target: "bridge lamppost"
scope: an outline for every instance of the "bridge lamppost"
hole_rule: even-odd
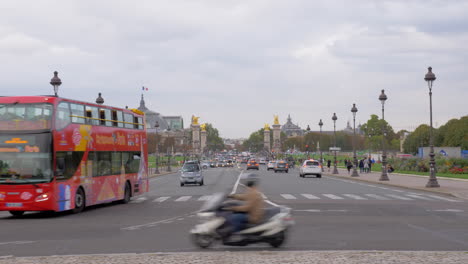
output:
[[[54,77],[51,79],[50,84],[53,86],[54,90],[55,97],[58,97],[58,93],[59,87],[62,83],[60,78],[58,76],[58,72],[56,71],[54,71]]]
[[[320,128],[319,139],[319,146],[321,145],[321,141],[322,129],[323,123],[321,118],[318,124]],[[322,172],[324,172],[323,163],[323,157],[322,153],[323,153],[321,148],[319,149],[320,151],[320,163],[322,168]]]
[[[171,172],[171,151],[168,145],[167,152],[168,159],[167,166],[167,171],[170,172]],[[171,127],[168,127],[167,132],[167,139],[169,139],[171,129],[169,128]]]
[[[160,126],[158,121],[156,121],[155,126],[154,125],[156,131],[155,136],[155,165],[156,169],[155,170],[155,174],[160,174],[159,167],[159,148],[158,146],[159,142],[157,140],[157,135],[159,127]]]
[[[334,167],[333,174],[339,174],[337,167],[337,163],[336,150],[336,123],[337,117],[335,112],[332,117],[332,119],[334,123]]]
[[[382,108],[382,157],[382,172],[381,176],[379,180],[382,181],[389,181],[388,175],[387,172],[386,150],[385,142],[386,138],[386,128],[384,116],[384,105],[387,98],[386,94],[385,94],[383,88],[379,97],[380,102],[381,100]]]
[[[350,177],[358,177],[359,175],[357,171],[358,163],[356,153],[356,135],[355,120],[356,114],[358,111],[357,106],[356,108],[355,103],[353,103],[353,107],[352,107],[351,111],[353,114],[353,164],[354,162],[353,171]]]
[[[425,76],[424,80],[428,83],[430,102],[430,155],[429,153],[430,159],[430,177],[428,182],[425,186],[429,188],[434,187],[440,187],[437,180],[436,176],[435,165],[435,158],[433,142],[433,131],[432,110],[432,85],[433,83],[436,79],[435,75],[432,71],[432,67],[428,67],[428,72]]]

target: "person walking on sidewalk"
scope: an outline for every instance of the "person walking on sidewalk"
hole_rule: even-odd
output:
[[[364,164],[364,172],[367,173],[369,172],[369,160],[367,157],[366,160],[365,158],[363,162]]]
[[[373,162],[370,156],[369,159],[369,163],[368,161],[369,165],[368,168],[368,172],[371,172],[371,169]]]
[[[330,158],[327,162],[328,172],[330,172],[331,162]]]
[[[349,175],[352,168],[353,168],[353,164],[352,164],[351,160],[348,160],[347,163],[346,167],[347,167],[348,173]]]
[[[359,161],[359,165],[360,173],[362,173],[364,168],[364,166],[363,159],[360,159]]]

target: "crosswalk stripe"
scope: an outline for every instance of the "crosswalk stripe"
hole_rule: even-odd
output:
[[[171,197],[160,197],[152,201],[155,202],[163,202]]]
[[[213,196],[209,195],[203,195],[205,196],[201,196],[198,200],[199,201],[204,201],[211,200],[209,199]]]
[[[308,199],[320,199],[320,197],[314,196],[316,195],[306,194],[300,194],[303,196]]]
[[[351,194],[342,194],[342,195],[353,199],[360,200],[368,200],[368,199],[357,195]]]
[[[389,198],[382,196],[374,194],[365,194],[365,196],[366,196],[380,200],[389,200]]]
[[[174,201],[178,202],[185,201],[189,200],[192,196],[182,196]]]
[[[131,200],[130,203],[141,203],[147,200],[147,198],[145,197],[139,197],[134,200]]]
[[[435,200],[427,197],[424,197],[419,195],[411,194],[407,194],[405,195],[413,198],[425,200],[432,201]]]
[[[296,197],[290,194],[281,194],[282,197],[286,199],[298,199]]]
[[[341,197],[333,194],[321,194],[324,196],[331,199],[345,199]]]
[[[398,195],[390,194],[385,194],[385,195],[396,199],[403,200],[413,200],[413,199],[406,197]]]
[[[433,198],[442,200],[446,201],[455,202],[461,202],[458,200],[456,200],[444,197],[433,195],[427,194],[425,195]]]

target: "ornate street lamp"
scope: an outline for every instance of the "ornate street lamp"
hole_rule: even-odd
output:
[[[320,158],[320,163],[322,168],[322,172],[324,172],[323,164],[323,160],[322,151],[320,147],[321,141],[322,128],[323,124],[322,120],[321,118],[318,124],[320,128],[319,140],[319,144]]]
[[[54,89],[55,97],[58,97],[58,91],[59,87],[62,83],[60,78],[58,76],[58,72],[56,71],[54,71],[54,76],[51,80],[50,83],[53,87]]]
[[[158,149],[159,142],[157,142],[157,134],[159,127],[160,126],[158,121],[156,121],[155,126],[156,133],[155,134],[155,164],[156,168],[155,170],[155,174],[160,174],[159,167],[159,147]]]
[[[171,151],[169,147],[169,145],[167,151],[168,156],[167,171],[170,172],[171,172]],[[169,126],[167,129],[167,139],[169,139],[171,129]]]
[[[386,139],[386,129],[384,115],[384,104],[387,99],[387,97],[385,94],[383,88],[379,97],[379,99],[382,104],[382,121],[383,119],[382,126],[382,172],[381,176],[379,180],[382,181],[389,181],[388,175],[387,172],[386,151],[385,141]]]
[[[332,117],[332,119],[334,123],[334,167],[333,174],[339,174],[337,167],[337,163],[336,150],[336,123],[337,117],[335,112]]]
[[[96,103],[102,105],[104,102],[104,100],[101,95],[103,94],[99,93],[98,92],[98,96],[96,100]],[[128,106],[126,106],[126,109],[128,109]]]
[[[436,79],[435,75],[432,71],[432,67],[428,67],[428,72],[425,76],[424,80],[428,83],[430,102],[430,155],[429,153],[430,159],[430,177],[428,182],[425,187],[440,187],[437,180],[436,176],[435,165],[435,158],[433,142],[433,133],[432,112],[432,85],[433,83]]]
[[[357,106],[356,108],[355,103],[353,103],[353,107],[352,107],[351,111],[353,114],[353,160],[354,164],[353,171],[351,175],[351,177],[358,177],[359,175],[357,171],[358,163],[356,153],[356,133],[355,120],[356,114],[358,111]]]

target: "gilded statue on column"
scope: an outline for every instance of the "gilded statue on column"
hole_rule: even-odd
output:
[[[196,125],[200,124],[198,123],[199,117],[197,117],[193,115],[192,116],[192,125]]]
[[[278,115],[275,115],[274,118],[274,125],[280,125],[279,120],[279,119]]]
[[[201,131],[206,131],[206,123],[200,125]]]
[[[270,127],[268,123],[267,122],[264,126],[264,130],[266,131],[270,131]]]

